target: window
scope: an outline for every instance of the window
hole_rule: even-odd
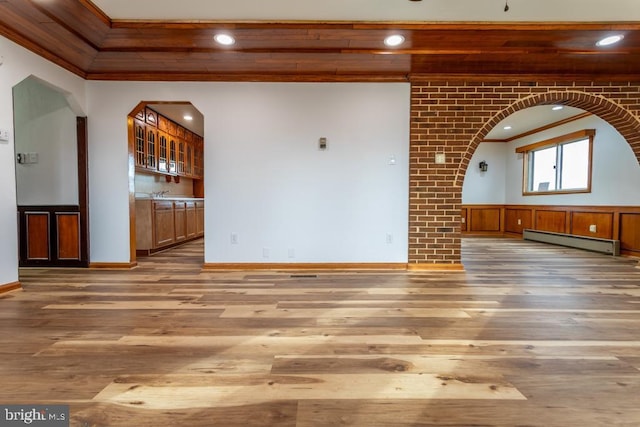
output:
[[[516,149],[516,153],[523,153],[524,168],[523,195],[591,192],[591,164],[593,139],[595,135],[595,129],[588,129],[521,147]]]

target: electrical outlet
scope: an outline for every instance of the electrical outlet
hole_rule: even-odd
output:
[[[387,233],[386,236],[386,243],[388,244],[392,244],[393,242],[393,235],[391,233]]]
[[[295,258],[295,249],[293,248],[289,248],[288,251],[288,258],[292,259]]]
[[[596,233],[597,232],[597,228],[595,224],[591,224],[589,227],[589,231],[592,233]]]
[[[466,218],[462,217],[461,220],[461,221],[463,224],[466,223]]]
[[[517,222],[518,225],[521,225],[522,223],[521,219],[518,219]]]
[[[233,231],[230,235],[230,240],[231,244],[238,244],[238,234],[234,232]]]
[[[264,247],[262,250],[263,258],[269,258],[269,252],[270,252],[269,248]]]
[[[0,141],[4,141],[8,142],[9,140],[9,130],[5,129],[0,129]]]

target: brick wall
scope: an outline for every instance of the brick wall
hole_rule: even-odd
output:
[[[516,111],[537,105],[560,104],[581,108],[599,116],[615,127],[629,143],[640,163],[640,82],[610,82],[606,83],[586,82],[553,83],[543,82],[517,82],[444,80],[432,81],[413,78],[411,93],[410,184],[409,201],[409,268],[426,268],[442,265],[456,266],[460,264],[460,213],[462,182],[473,153],[486,134],[500,121]],[[436,154],[445,154],[444,164],[436,163]]]

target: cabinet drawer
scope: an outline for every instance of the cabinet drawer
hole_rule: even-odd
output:
[[[171,201],[154,201],[153,204],[154,210],[172,210],[173,208],[173,202]]]

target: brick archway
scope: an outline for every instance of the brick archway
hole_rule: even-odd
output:
[[[463,269],[461,262],[460,211],[462,196],[462,181],[473,154],[485,135],[500,121],[516,111],[537,105],[562,104],[579,108],[594,113],[614,126],[627,141],[640,163],[640,82],[564,82],[429,80],[416,79],[411,82],[411,116],[409,182],[409,225],[408,268],[413,270],[434,269]]]
[[[634,152],[640,164],[640,119],[622,106],[600,95],[593,95],[588,93],[576,91],[550,91],[545,93],[531,95],[515,102],[510,106],[496,113],[476,134],[468,146],[459,167],[456,179],[456,185],[461,187],[471,158],[473,154],[486,135],[501,121],[517,111],[531,107],[542,105],[564,105],[579,108],[598,116],[613,126],[629,144]]]

